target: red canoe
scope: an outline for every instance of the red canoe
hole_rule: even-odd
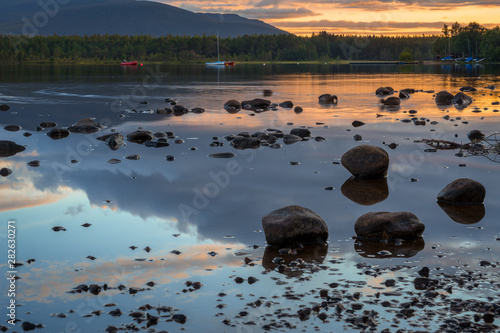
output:
[[[138,64],[138,62],[136,61],[133,61],[129,62],[122,62],[121,65],[124,66],[134,66]]]

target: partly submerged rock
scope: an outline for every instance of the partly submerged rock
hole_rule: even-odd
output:
[[[127,135],[127,140],[134,143],[143,144],[147,141],[153,141],[155,138],[152,132],[151,131],[141,130],[137,130]]]
[[[10,110],[10,106],[9,106],[5,104],[1,104],[3,105],[0,105],[0,111],[6,111]]]
[[[335,95],[327,94],[323,94],[318,97],[320,105],[321,104],[337,104],[338,102],[338,97]]]
[[[234,153],[230,152],[220,152],[218,153],[213,153],[209,155],[209,157],[214,158],[231,158],[237,156]]]
[[[0,157],[8,157],[13,156],[20,152],[24,151],[26,148],[23,146],[19,145],[14,142],[6,140],[0,140]]]
[[[293,108],[294,105],[293,102],[288,100],[289,101],[285,101],[281,103],[279,103],[279,107],[284,108],[290,109]]]
[[[65,129],[56,128],[52,128],[48,133],[47,131],[47,136],[54,140],[57,140],[65,138],[69,136],[70,135],[70,131]]]
[[[288,206],[269,213],[262,218],[262,223],[265,234],[266,240],[269,245],[291,245],[303,243],[318,243],[325,242],[328,237],[328,227],[321,217],[310,209],[298,206]]]
[[[12,132],[16,132],[22,129],[23,128],[19,125],[15,124],[10,124],[12,125],[8,125],[4,126],[4,130]]]
[[[291,130],[290,134],[298,136],[302,138],[309,137],[311,136],[311,132],[309,129],[305,128],[295,128]]]
[[[355,178],[377,178],[386,177],[389,164],[389,157],[386,151],[378,147],[370,145],[361,145],[351,149],[342,156],[341,163]]]
[[[357,236],[361,238],[378,239],[415,239],[420,237],[425,229],[425,225],[412,213],[408,212],[369,212],[359,217],[356,222],[354,227]]]
[[[471,86],[466,86],[462,87],[458,90],[465,92],[472,92],[477,91],[477,89]]]
[[[356,127],[360,127],[364,125],[365,125],[365,123],[361,121],[355,120],[352,122],[352,126],[356,128]]]
[[[482,141],[485,137],[485,135],[482,131],[478,130],[472,130],[467,133],[467,135],[468,139],[472,142],[477,142]]]
[[[450,203],[455,204],[483,204],[486,192],[485,187],[480,183],[471,179],[465,178],[461,178],[454,181],[449,184],[438,193],[437,198],[438,202]]]
[[[241,103],[235,100],[228,100],[224,105],[224,109],[229,113],[236,113],[240,111],[241,109]]]
[[[250,137],[236,136],[231,142],[231,146],[236,149],[240,150],[247,149],[255,149],[260,147],[260,141],[258,138]]]
[[[462,92],[458,92],[454,97],[452,101],[452,102],[456,107],[460,108],[464,108],[470,105],[473,101],[471,97]]]
[[[452,104],[453,99],[454,97],[455,96],[447,91],[441,91],[437,93],[435,97],[435,103],[439,105],[448,105]]]
[[[102,126],[90,118],[86,118],[80,120],[68,128],[69,131],[73,133],[88,134],[94,133],[98,131],[102,128]]]
[[[241,104],[242,108],[246,110],[261,111],[265,111],[270,106],[271,102],[271,101],[263,99],[257,98],[252,100],[242,101]]]
[[[389,95],[394,93],[394,89],[391,87],[380,87],[376,90],[375,94],[379,96],[384,96]]]
[[[385,99],[382,100],[382,103],[386,106],[396,106],[401,104],[401,99],[398,97],[392,96],[394,97],[389,97]]]
[[[104,135],[97,138],[97,140],[104,141],[107,146],[112,150],[114,151],[119,149],[119,148],[125,144],[123,135],[120,133],[109,133],[111,134]]]
[[[12,174],[12,170],[8,168],[7,168],[3,167],[5,168],[0,169],[0,176],[5,177],[10,176],[8,175]]]

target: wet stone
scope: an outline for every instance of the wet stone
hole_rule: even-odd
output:
[[[54,140],[57,140],[65,138],[69,136],[70,135],[70,131],[63,129],[52,128],[48,133],[47,131],[47,136]]]
[[[4,130],[12,132],[16,132],[22,129],[22,127],[18,125],[12,124],[10,125],[8,125],[4,127]]]
[[[8,175],[12,174],[12,170],[8,168],[3,168],[1,169],[0,170],[0,176],[5,177],[10,176]]]

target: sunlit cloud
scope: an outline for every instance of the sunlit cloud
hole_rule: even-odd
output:
[[[177,256],[165,251],[154,256],[148,256],[147,261],[135,261],[133,257],[122,257],[103,262],[97,261],[91,263],[85,262],[74,263],[70,268],[66,262],[55,262],[49,263],[49,269],[37,269],[37,265],[43,265],[43,260],[33,267],[25,266],[21,272],[23,293],[20,300],[27,302],[37,301],[43,303],[49,303],[61,297],[80,298],[82,294],[75,294],[69,296],[68,292],[78,285],[95,283],[101,285],[106,283],[111,287],[116,287],[121,284],[127,287],[142,288],[147,288],[146,283],[153,280],[156,284],[167,284],[177,281],[198,278],[203,283],[202,277],[211,274],[209,270],[214,270],[221,266],[226,267],[237,267],[243,264],[242,258],[234,256],[232,251],[225,250],[228,248],[242,248],[243,244],[235,243],[217,243],[213,244],[200,244],[178,248],[183,253]],[[219,254],[215,257],[208,255],[211,250]],[[118,290],[112,290],[113,295]],[[179,283],[179,289],[183,284]],[[78,266],[78,270],[73,269]]]

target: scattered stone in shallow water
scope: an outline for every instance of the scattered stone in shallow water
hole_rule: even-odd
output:
[[[316,243],[327,240],[328,236],[328,228],[322,218],[310,209],[298,206],[288,206],[269,213],[262,218],[262,223],[267,243],[270,245],[277,245],[282,246],[291,245],[299,243]]]
[[[166,158],[167,161],[171,162],[175,160],[175,157],[171,155],[167,155]]]
[[[437,93],[435,97],[435,103],[438,105],[451,105],[454,97],[454,95],[453,95],[447,91],[441,91]]]
[[[10,176],[8,175],[12,174],[12,170],[8,168],[3,168],[1,169],[0,170],[0,176],[5,177]]]
[[[22,127],[18,125],[12,124],[10,125],[6,125],[4,128],[4,130],[12,132],[16,132],[22,129]]]
[[[461,178],[456,180],[449,184],[439,192],[437,198],[438,202],[450,203],[457,204],[483,204],[486,192],[486,191],[483,185],[480,183],[471,179],[465,178]]]
[[[472,130],[467,133],[467,135],[468,139],[472,142],[478,142],[482,141],[485,137],[485,135],[482,131],[478,130]]]
[[[309,129],[305,128],[295,128],[290,131],[291,136],[292,135],[294,135],[298,136],[302,138],[310,137],[311,136],[311,132]]]
[[[134,143],[143,144],[147,141],[152,141],[154,140],[154,136],[152,132],[150,131],[141,130],[137,130],[127,135],[127,140]],[[101,137],[102,138],[107,139],[107,136]]]
[[[292,161],[288,163],[291,165],[298,165],[301,163],[296,161]]]
[[[117,164],[122,162],[121,160],[113,158],[113,159],[108,160],[107,163],[112,164]]]
[[[362,136],[358,134],[357,134],[355,135],[354,135],[353,139],[356,141],[362,141]]]
[[[87,223],[83,223],[85,224],[80,225],[86,228],[91,226],[93,224]]]
[[[10,110],[10,106],[6,105],[7,104],[3,104],[1,105],[0,106],[0,111],[5,111],[3,112]]]
[[[387,176],[387,171],[389,164],[389,157],[386,151],[378,147],[370,145],[361,145],[351,149],[342,156],[341,163],[355,178],[379,178]]]
[[[303,108],[299,106],[295,106],[294,111],[296,113],[301,113],[303,112]]]
[[[327,94],[323,94],[318,97],[320,105],[321,104],[337,104],[338,102],[338,97],[335,95]]]
[[[88,134],[94,133],[98,131],[102,128],[102,126],[90,118],[86,118],[80,120],[68,128],[68,132],[69,131],[73,133]]]
[[[379,87],[375,92],[376,95],[380,96],[384,96],[389,95],[394,93],[394,89],[391,87]]]
[[[40,161],[36,160],[32,161],[31,161],[27,163],[28,166],[33,167],[39,167],[40,165]]]
[[[141,159],[141,156],[138,154],[134,154],[126,156],[125,157],[126,159],[131,160],[137,160]]]
[[[385,99],[382,100],[382,103],[387,106],[397,106],[401,104],[401,99],[398,97],[396,97],[392,96],[394,97],[389,97]]]
[[[324,190],[326,190],[330,191],[334,190],[334,187],[330,186],[331,187],[325,187]]]
[[[106,135],[98,137],[97,140],[103,141],[111,150],[115,151],[125,144],[123,135],[120,133],[111,133]]]
[[[18,153],[24,151],[26,148],[15,143],[15,142],[4,140],[0,140],[0,157],[8,157],[13,156]]]
[[[219,153],[214,153],[209,155],[209,157],[214,158],[231,158],[237,156],[233,153],[229,152],[221,152]]]
[[[425,229],[425,225],[413,214],[409,212],[372,212],[361,215],[357,220],[354,227],[357,236],[361,238],[378,239],[415,239],[420,237]]]
[[[356,120],[352,122],[352,126],[355,127],[359,127],[365,125],[365,123],[361,121]]]
[[[246,110],[259,111],[266,111],[270,105],[272,103],[268,100],[257,98],[256,99],[244,101],[241,102],[241,107]]]
[[[66,228],[65,228],[61,226],[55,226],[51,228],[53,231],[57,232],[62,231],[66,231]]]
[[[51,139],[56,140],[62,139],[67,137],[70,135],[70,131],[69,131],[65,129],[52,128],[46,135],[51,138]]]
[[[285,101],[281,103],[280,102],[279,107],[284,108],[290,109],[293,108],[294,105],[292,101]]]

